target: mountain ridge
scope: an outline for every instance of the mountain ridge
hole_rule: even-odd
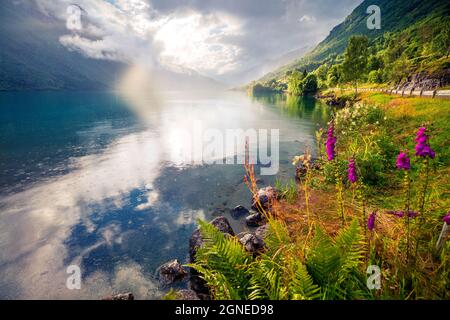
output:
[[[358,34],[365,35],[372,40],[388,32],[394,32],[406,27],[424,18],[435,15],[450,14],[450,2],[445,0],[433,0],[429,1],[415,0],[365,0],[352,11],[342,22],[331,29],[327,37],[309,52],[303,56],[298,58],[282,67],[271,72],[256,80],[257,82],[280,78],[289,70],[300,69],[311,71],[319,66],[331,56],[336,56],[343,53],[350,36]],[[381,29],[377,29],[369,30],[366,25],[366,20],[369,15],[365,10],[371,5],[376,5],[380,7],[381,13]]]

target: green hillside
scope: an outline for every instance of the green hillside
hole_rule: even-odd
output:
[[[374,57],[379,58],[384,65],[394,62],[406,53],[405,59],[414,64],[420,63],[422,67],[413,68],[408,71],[413,72],[425,70],[433,72],[448,68],[448,61],[437,61],[445,54],[450,42],[448,44],[450,24],[450,2],[443,0],[422,1],[418,0],[384,0],[370,1],[366,0],[362,3],[340,24],[333,28],[328,36],[309,53],[303,57],[263,77],[257,82],[276,89],[285,89],[287,81],[286,75],[296,70],[310,72],[325,64],[328,68],[340,62],[350,37],[356,35],[364,35],[368,37],[370,46],[369,51]],[[366,23],[368,15],[366,11],[367,7],[374,4],[379,6],[381,10],[381,29],[368,30]],[[391,78],[387,76],[383,81],[390,82]],[[319,70],[323,73],[327,70]]]

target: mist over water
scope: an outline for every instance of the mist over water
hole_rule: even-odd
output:
[[[218,215],[226,215],[237,232],[246,229],[244,221],[232,219],[228,210],[239,204],[249,207],[251,197],[242,180],[244,171],[241,165],[202,165],[172,161],[171,152],[179,146],[170,134],[176,129],[194,130],[196,122],[224,133],[226,129],[280,129],[280,170],[277,176],[262,176],[261,186],[274,183],[276,178],[283,180],[293,177],[292,157],[302,152],[306,146],[314,148],[314,131],[328,118],[327,107],[312,99],[288,98],[276,95],[257,97],[249,97],[242,93],[215,90],[161,91],[157,85],[131,68],[115,93],[59,92],[0,93],[0,298],[98,298],[116,292],[132,291],[138,299],[159,297],[167,288],[161,287],[154,276],[158,266],[174,257],[185,263],[188,255],[188,240],[199,218],[209,220]],[[66,285],[66,267],[72,264],[80,265],[82,273],[82,290],[67,290]]]

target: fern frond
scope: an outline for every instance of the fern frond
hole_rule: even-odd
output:
[[[337,250],[329,236],[317,225],[315,235],[310,248],[307,252],[306,261],[306,265],[308,272],[316,283],[322,287],[326,287],[330,283],[335,281],[340,267],[340,258],[339,251]]]
[[[270,256],[264,253],[258,260],[254,262],[249,270],[251,277],[249,285],[250,292],[248,297],[252,300],[260,299],[278,300],[287,299],[288,295],[288,291],[286,286],[283,282],[284,278],[284,267],[277,262],[277,256]]]
[[[199,221],[200,231],[203,241],[202,247],[197,250],[196,257],[196,262],[189,265],[193,268],[198,271],[209,287],[212,294],[215,299],[245,299],[249,278],[246,271],[252,259],[235,237],[231,237],[224,234],[212,225],[203,221]]]
[[[358,222],[355,218],[348,228],[341,230],[338,235],[335,239],[335,244],[337,248],[340,252],[340,264],[341,264],[339,273],[338,282],[342,283],[347,280],[350,273],[357,271],[360,264],[364,256],[364,243],[360,227]]]
[[[293,266],[295,270],[294,276],[290,282],[289,287],[290,292],[293,300],[307,300],[318,299],[320,296],[320,287],[314,284],[313,280],[309,274],[305,265],[297,260],[293,260]]]

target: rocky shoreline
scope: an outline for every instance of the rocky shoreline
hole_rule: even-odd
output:
[[[264,239],[268,229],[267,220],[264,213],[270,211],[270,207],[273,200],[279,198],[280,194],[275,188],[268,186],[257,191],[251,205],[251,209],[247,209],[244,205],[239,205],[229,211],[231,216],[236,219],[245,218],[246,225],[255,230],[252,232],[247,230],[240,233],[236,234],[226,216],[219,216],[208,222],[214,226],[221,232],[231,237],[236,237],[245,249],[248,252],[255,257],[264,251],[266,245]],[[157,270],[160,283],[164,286],[168,286],[188,279],[187,284],[187,288],[175,291],[173,296],[178,300],[210,300],[211,296],[208,288],[205,282],[200,276],[196,270],[183,266],[176,258],[161,265]],[[197,251],[203,244],[203,240],[198,227],[192,234],[189,240],[189,263],[195,262],[195,258]],[[134,300],[134,295],[130,292],[111,295],[101,299],[103,300]]]
[[[264,238],[268,229],[267,221],[264,214],[264,210],[269,210],[271,201],[278,197],[278,193],[274,188],[269,186],[258,190],[254,199],[250,210],[240,204],[234,208],[230,212],[233,218],[240,218],[245,216],[246,225],[251,228],[257,228],[252,232],[247,230],[236,235],[227,218],[223,216],[218,216],[208,223],[214,226],[221,232],[231,237],[236,237],[245,249],[254,256],[256,256],[264,251],[265,245]],[[175,292],[176,299],[183,300],[210,300],[211,298],[209,290],[205,282],[195,270],[191,268],[185,269],[176,259],[163,264],[159,269],[159,274],[161,281],[165,284],[170,284],[189,276],[187,289],[182,289]],[[198,227],[189,238],[189,263],[195,262],[195,257],[197,250],[204,244],[201,235]]]

